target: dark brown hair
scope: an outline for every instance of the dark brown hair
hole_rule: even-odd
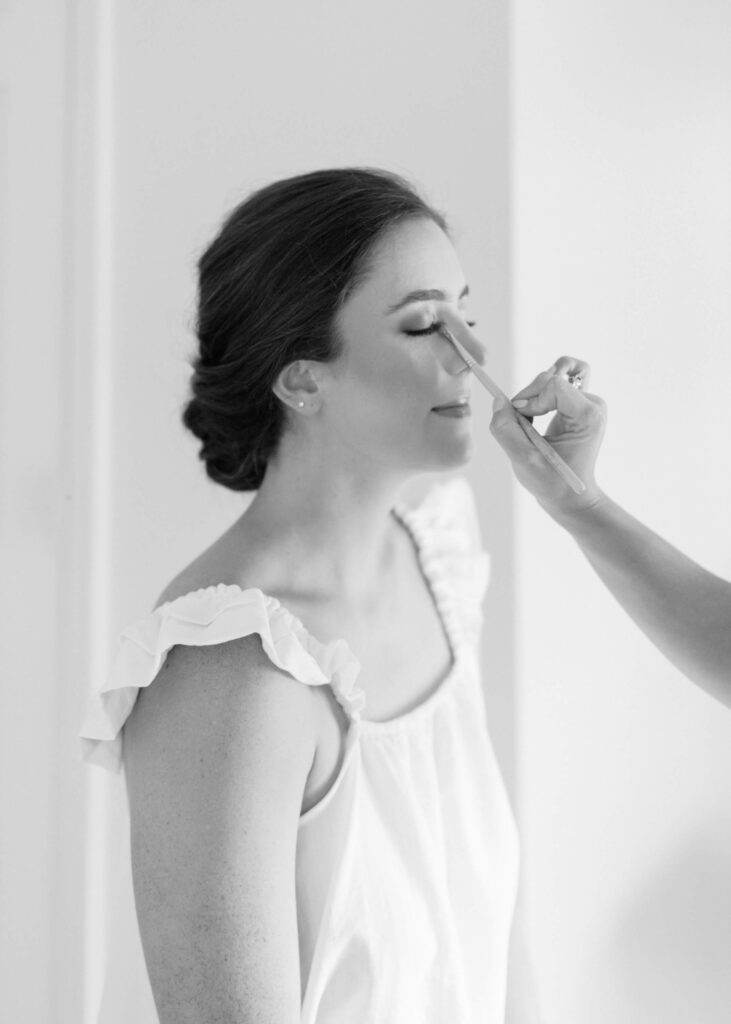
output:
[[[424,202],[403,178],[380,169],[340,168],[313,172],[275,182],[253,193],[233,211],[199,261],[198,351],[193,364],[192,395],[183,412],[183,423],[202,441],[200,456],[211,479],[234,490],[251,490],[259,487],[285,424],[285,409],[271,388],[286,365],[301,358],[329,362],[340,352],[332,322],[341,304],[367,272],[367,258],[379,236],[389,227],[409,217],[427,217],[447,231],[444,218]]]

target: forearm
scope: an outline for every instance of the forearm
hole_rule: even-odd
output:
[[[601,579],[626,611],[654,644],[678,669],[720,701],[731,706],[731,584],[708,572],[645,526],[608,498],[603,496],[595,507],[575,514],[555,518],[574,538]]]

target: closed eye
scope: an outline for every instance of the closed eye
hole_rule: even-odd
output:
[[[435,333],[443,326],[443,322],[436,320],[426,328],[415,330],[404,330],[404,333],[410,336],[420,336],[429,335]],[[477,326],[475,321],[465,321],[470,328]]]

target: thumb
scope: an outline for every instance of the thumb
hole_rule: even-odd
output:
[[[532,460],[535,450],[517,419],[517,414],[510,402],[501,397],[497,397],[493,404],[493,415],[490,427],[490,431],[512,461],[516,462],[525,461],[527,457]]]

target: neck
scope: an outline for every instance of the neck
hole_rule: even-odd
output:
[[[332,595],[354,600],[373,592],[393,558],[395,530],[391,513],[407,474],[382,466],[364,467],[362,460],[353,457],[357,472],[348,465],[351,460],[313,458],[312,445],[306,451],[285,443],[268,466],[265,478],[253,502],[240,522],[254,548],[275,551],[284,576],[292,586],[309,593]]]

